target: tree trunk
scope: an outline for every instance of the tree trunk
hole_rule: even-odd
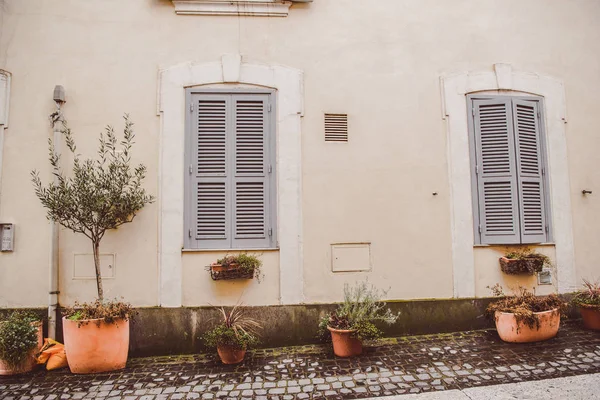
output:
[[[98,298],[102,303],[103,299],[103,290],[101,272],[100,266],[99,241],[97,242],[93,242],[93,253],[95,268],[96,277],[98,294]]]

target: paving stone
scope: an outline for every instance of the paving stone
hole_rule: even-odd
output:
[[[234,367],[222,365],[217,359],[200,355],[130,359],[126,369],[108,374],[73,376],[65,369],[46,374],[42,369],[20,377],[0,377],[0,400],[82,400],[123,400],[212,399],[295,400],[352,398],[424,392],[501,383],[516,382],[534,378],[541,379],[600,372],[600,337],[594,332],[581,329],[577,322],[565,322],[556,338],[551,341],[533,345],[510,344],[502,342],[494,331],[474,331],[451,334],[410,337],[376,347],[368,347],[363,356],[348,360],[332,357],[330,348],[322,346],[308,346],[271,350],[257,350],[248,353],[247,362]]]

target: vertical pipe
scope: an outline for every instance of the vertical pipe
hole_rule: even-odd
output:
[[[49,280],[48,316],[48,337],[56,340],[57,313],[58,305],[58,298],[59,272],[58,268],[59,262],[59,223],[51,221],[51,242],[50,257]],[[62,134],[60,126],[63,120],[59,104],[57,104],[58,110],[58,117],[53,124],[53,141],[55,153],[59,156],[61,155],[61,148]],[[58,178],[54,175],[53,179],[54,185],[58,184]]]

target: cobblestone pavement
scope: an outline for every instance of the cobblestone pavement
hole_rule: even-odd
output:
[[[351,399],[462,388],[551,378],[600,372],[600,333],[585,330],[576,322],[563,323],[557,338],[544,342],[529,344],[508,344],[500,341],[495,331],[476,331],[387,339],[374,346],[366,348],[362,356],[350,359],[335,358],[328,346],[307,346],[260,350],[248,353],[245,362],[237,366],[224,366],[212,355],[198,355],[131,359],[124,371],[91,375],[71,375],[67,369],[51,372],[39,371],[20,377],[0,377],[0,399],[46,400],[57,399],[125,399],[130,400],[191,399],[276,399],[287,400],[324,398],[329,399]]]

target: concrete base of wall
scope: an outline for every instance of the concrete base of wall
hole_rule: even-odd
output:
[[[201,338],[204,332],[219,322],[220,312],[212,307],[178,308],[154,308],[138,308],[139,314],[131,325],[130,356],[145,356],[196,353],[206,351]],[[493,327],[493,321],[484,317],[484,311],[492,298],[474,299],[425,300],[413,301],[392,301],[387,303],[394,313],[401,312],[397,323],[392,326],[382,326],[385,336],[400,336],[417,334],[440,333],[489,328]],[[317,343],[317,328],[319,319],[336,308],[335,304],[313,304],[307,305],[249,307],[248,314],[259,321],[264,326],[261,347],[277,347]],[[60,320],[57,329],[59,333],[58,341],[62,341],[62,324]],[[46,310],[35,310],[41,316],[45,316]],[[1,315],[9,310],[0,310]]]

